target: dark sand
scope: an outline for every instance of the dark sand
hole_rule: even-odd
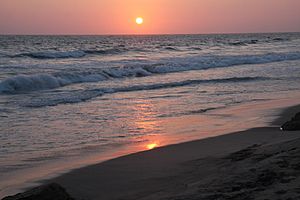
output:
[[[103,163],[79,169],[52,180],[63,186],[74,197],[78,199],[141,199],[145,200],[152,199],[223,199],[300,199],[300,131],[290,132],[279,131],[279,127],[262,127],[216,137],[158,148],[150,151],[141,152],[111,160]],[[296,106],[285,110],[274,124],[279,124],[290,119],[300,107]]]
[[[300,199],[300,131],[280,131],[279,126],[284,122],[289,120],[295,113],[300,111],[300,105],[283,111],[282,115],[273,123],[274,127],[262,127],[201,140],[184,143],[157,148],[150,151],[141,152],[118,158],[94,165],[75,170],[49,181],[57,183],[65,188],[68,193],[76,199],[95,200],[109,200],[113,199],[126,200],[194,200],[203,199],[208,200],[239,199],[292,199]]]

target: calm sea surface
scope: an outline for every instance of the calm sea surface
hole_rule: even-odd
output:
[[[87,163],[85,159],[93,163],[124,153],[138,151],[157,146],[211,136],[225,129],[235,116],[216,115],[220,110],[241,104],[284,98],[300,92],[300,33],[283,33],[279,34],[194,35],[121,36],[0,36],[0,193],[35,178],[29,171],[39,171],[41,176],[70,169]]]

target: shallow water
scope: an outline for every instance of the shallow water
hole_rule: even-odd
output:
[[[154,36],[0,36],[0,182],[1,188],[8,189],[16,187],[16,177],[23,177],[23,182],[31,180],[32,176],[27,176],[28,172],[39,168],[41,176],[64,171],[79,166],[99,161],[126,153],[144,150],[148,147],[158,146],[221,134],[229,131],[242,129],[260,124],[262,119],[247,115],[243,118],[234,114],[221,114],[224,109],[236,106],[267,101],[274,99],[292,98],[299,93],[300,77],[300,34],[295,33],[279,34],[194,35]],[[245,119],[249,119],[248,124],[236,126]]]

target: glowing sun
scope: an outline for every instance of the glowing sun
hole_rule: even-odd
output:
[[[143,24],[143,20],[144,22],[143,18],[139,17],[137,17],[136,20],[135,20],[138,25],[139,25]]]

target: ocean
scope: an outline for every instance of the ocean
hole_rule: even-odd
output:
[[[222,134],[232,129],[233,126],[243,129],[260,122],[261,118],[253,118],[243,124],[244,119],[233,114],[220,114],[224,109],[249,103],[262,102],[291,97],[300,91],[300,33],[269,33],[261,34],[178,35],[97,36],[0,36],[0,192],[20,188],[43,177],[50,177],[71,169],[129,153],[150,149],[154,147]]]

